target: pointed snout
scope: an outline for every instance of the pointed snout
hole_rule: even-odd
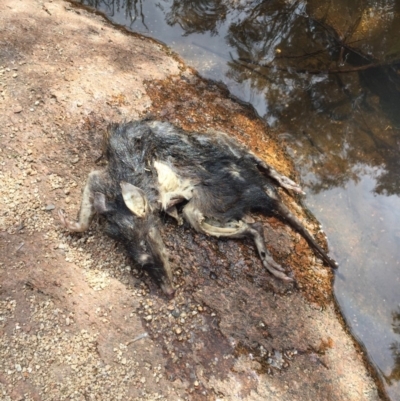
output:
[[[170,282],[168,278],[164,273],[164,269],[157,268],[152,259],[150,255],[146,254],[142,254],[139,258],[139,262],[144,270],[146,270],[159,284],[164,294],[169,298],[173,298],[175,294],[175,290]]]

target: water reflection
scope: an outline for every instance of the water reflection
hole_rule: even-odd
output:
[[[400,246],[400,78],[400,0],[339,0],[324,2],[317,0],[196,0],[161,0],[157,2],[141,0],[81,0],[86,4],[104,11],[115,21],[143,33],[147,33],[168,44],[206,77],[224,82],[235,96],[251,103],[279,134],[279,138],[287,143],[308,193],[308,204],[326,227],[334,255],[341,263],[341,273],[346,280],[337,280],[335,290],[342,308],[353,330],[363,342],[380,369],[394,399],[400,399],[400,344],[396,337],[399,333],[400,310],[396,310],[398,298]]]
[[[131,28],[135,23],[135,22],[140,21],[143,26],[148,30],[148,26],[146,25],[144,12],[143,8],[145,0],[90,0],[86,1],[75,1],[103,11],[109,18],[119,17],[123,14],[124,21],[124,25],[125,25]]]
[[[223,0],[174,0],[169,11],[165,15],[165,19],[168,24],[172,26],[178,23],[186,35],[197,33],[209,32],[213,35],[217,34],[217,30],[218,24],[224,21],[227,13],[227,6],[225,5]]]
[[[238,82],[251,81],[252,89],[261,93],[269,106],[267,120],[285,122],[289,132],[293,133],[292,140],[297,142],[296,147],[307,148],[310,163],[303,164],[304,175],[313,172],[314,179],[307,183],[315,193],[335,186],[344,186],[349,179],[356,179],[357,171],[351,167],[361,164],[385,169],[379,178],[375,191],[380,194],[400,194],[399,165],[399,130],[397,121],[400,117],[400,78],[399,73],[400,47],[396,54],[390,46],[385,53],[381,46],[375,54],[370,53],[375,49],[371,42],[373,35],[369,32],[362,41],[359,30],[366,24],[372,25],[371,13],[365,18],[366,2],[358,2],[344,8],[353,10],[340,20],[331,6],[315,6],[310,2],[283,2],[275,1],[249,5],[245,17],[230,25],[226,39],[237,55],[229,64],[228,77]],[[399,13],[392,12],[385,19],[389,26],[382,26],[382,32],[375,27],[375,34],[386,40],[390,26],[399,20]],[[387,8],[391,4],[379,2],[374,6],[379,10]],[[385,106],[386,115],[382,112],[381,103],[390,104],[390,109]],[[381,20],[381,13],[374,20]],[[321,131],[329,134],[321,136]]]

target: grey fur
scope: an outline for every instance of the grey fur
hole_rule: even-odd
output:
[[[285,273],[283,268],[270,256],[265,246],[262,224],[249,222],[248,213],[257,211],[266,214],[275,214],[284,219],[307,240],[316,253],[332,267],[337,267],[295,216],[290,213],[279,198],[276,188],[277,183],[287,189],[302,192],[295,183],[275,170],[224,133],[214,131],[207,134],[189,133],[168,123],[151,120],[142,120],[111,126],[105,138],[103,151],[108,163],[107,168],[90,173],[84,192],[78,222],[69,222],[61,211],[60,220],[71,231],[83,231],[87,229],[94,212],[104,215],[107,221],[106,232],[123,243],[134,262],[149,272],[167,295],[173,294],[168,256],[159,232],[162,228],[160,212],[168,213],[181,224],[183,218],[197,231],[219,237],[236,238],[249,237],[253,238],[264,266],[275,276],[288,281],[293,281]]]

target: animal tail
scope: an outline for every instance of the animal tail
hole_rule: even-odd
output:
[[[289,210],[281,201],[277,201],[274,210],[278,215],[288,222],[288,224],[298,232],[306,239],[310,246],[319,257],[333,269],[338,269],[338,263],[328,256],[326,252],[316,241],[296,216],[292,214]]]

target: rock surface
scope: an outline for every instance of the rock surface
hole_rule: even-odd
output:
[[[266,128],[249,110],[230,99],[225,91],[214,84],[203,81],[158,43],[113,27],[101,17],[63,1],[3,0],[0,4],[0,397],[4,400],[288,400],[376,400],[386,398],[374,381],[362,355],[337,314],[331,291],[332,273],[316,259],[302,238],[276,219],[255,217],[263,221],[269,248],[277,260],[293,269],[296,285],[288,285],[275,280],[263,268],[250,241],[225,241],[205,237],[184,226],[178,227],[166,217],[164,239],[171,255],[177,294],[173,300],[167,300],[149,278],[134,270],[121,247],[102,234],[102,222],[95,220],[87,234],[70,235],[61,228],[56,219],[56,209],[62,206],[70,216],[79,209],[81,189],[100,152],[101,137],[108,122],[134,119],[148,112],[188,129],[219,129],[235,136],[283,173],[293,177],[293,168]],[[281,193],[286,202],[315,234],[319,226],[303,212],[295,197]]]

